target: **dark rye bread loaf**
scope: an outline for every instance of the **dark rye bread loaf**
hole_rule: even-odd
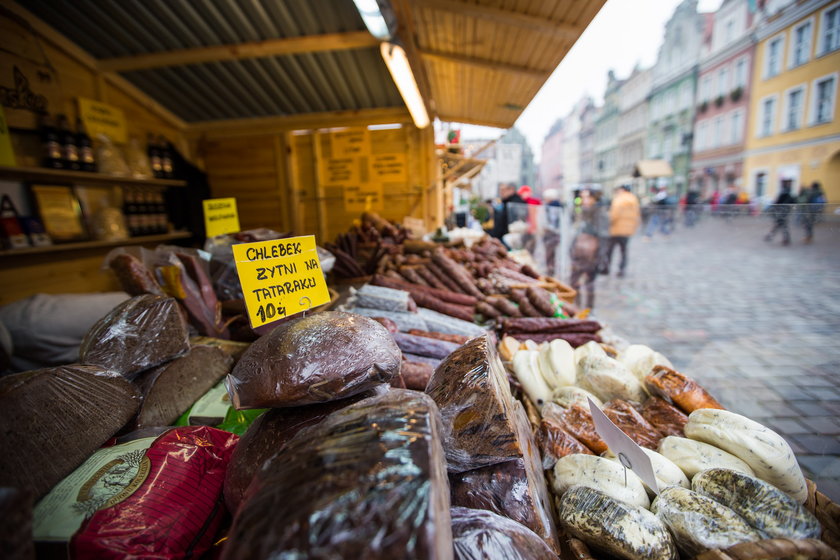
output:
[[[189,350],[189,339],[188,328],[175,298],[147,294],[134,297],[120,304],[93,326],[82,341],[80,348],[80,362],[86,364],[94,364],[119,373],[132,380],[139,372],[159,365]]]
[[[478,509],[485,509],[506,517],[523,525],[535,533],[553,550],[559,554],[560,546],[551,510],[551,503],[539,453],[534,443],[526,413],[520,404],[515,402],[515,417],[519,440],[526,452],[523,457],[474,470],[450,475],[452,505]]]
[[[341,312],[322,312],[284,323],[253,343],[240,359],[227,379],[227,386],[234,406],[239,409],[299,406],[345,398],[369,389],[378,384],[389,382],[400,371],[401,352],[385,327],[370,318],[354,314]]]
[[[505,559],[510,560],[556,560],[558,556],[531,530],[512,520],[489,511],[452,506],[451,511],[454,554],[455,560]]]
[[[408,390],[392,389],[386,393],[360,401],[333,413],[320,423],[302,430],[276,455],[260,469],[234,519],[222,556],[223,560],[250,558],[395,559],[452,559],[451,524],[445,462],[441,446],[439,413],[433,401],[425,394]]]
[[[0,517],[3,521],[0,525],[0,556],[5,560],[32,560],[36,558],[35,546],[32,539],[33,521],[33,500],[30,493],[19,489],[3,487],[0,491]]]
[[[135,380],[141,391],[143,400],[136,420],[136,428],[171,425],[186,410],[226,375],[230,372],[234,359],[220,348],[207,346],[195,346],[188,353],[154,369],[141,373]]]
[[[258,417],[241,437],[233,454],[225,475],[224,494],[226,504],[231,514],[236,512],[247,489],[258,469],[281,449],[283,445],[304,428],[319,423],[330,414],[365,398],[386,392],[390,387],[383,385],[346,399],[297,407],[289,407],[270,410]]]
[[[473,339],[450,354],[436,369],[426,389],[426,393],[434,399],[440,409],[444,428],[444,447],[450,474],[474,469],[523,456],[523,450],[517,434],[513,412],[513,401],[507,376],[494,344],[488,334]]]
[[[139,396],[136,387],[117,373],[95,366],[73,364],[65,366],[29,371],[0,378],[0,457],[0,486],[8,486],[30,491],[36,500],[41,498],[57,483],[76,468],[135,415],[139,405]]]

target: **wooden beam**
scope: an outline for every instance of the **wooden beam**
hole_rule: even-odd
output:
[[[521,111],[519,111],[510,122],[500,122],[494,121],[462,115],[455,115],[443,114],[439,115],[439,119],[444,122],[452,122],[499,128],[506,129],[513,127]]]
[[[312,137],[314,151],[315,177],[315,187],[317,204],[316,207],[316,214],[318,237],[322,244],[327,241],[327,217],[325,197],[325,190],[321,173],[323,156],[321,143],[322,139],[321,133],[316,131]]]
[[[502,25],[515,26],[562,39],[576,39],[583,30],[578,26],[562,23],[553,22],[543,18],[481,4],[475,4],[460,0],[417,0],[417,6],[490,21]]]
[[[213,138],[264,133],[339,127],[397,123],[405,124],[412,122],[410,115],[405,107],[370,109],[354,111],[341,111],[317,113],[308,113],[285,116],[205,121],[190,124],[187,131],[190,134],[206,134],[208,138]]]
[[[507,64],[485,59],[481,59],[457,54],[426,50],[421,51],[422,57],[426,60],[467,65],[486,70],[518,75],[527,78],[545,80],[551,74],[551,70],[547,71],[515,65]]]
[[[367,31],[349,32],[304,36],[216,46],[182,49],[99,60],[99,67],[105,71],[122,72],[153,68],[235,60],[317,52],[377,47],[380,42]]]

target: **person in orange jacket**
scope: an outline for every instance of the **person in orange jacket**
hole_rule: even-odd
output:
[[[640,207],[638,199],[630,191],[629,185],[623,185],[616,190],[609,212],[610,223],[606,262],[606,270],[605,274],[609,274],[613,251],[616,245],[620,247],[621,255],[618,277],[624,277],[627,263],[627,248],[629,239],[637,230],[641,221]]]

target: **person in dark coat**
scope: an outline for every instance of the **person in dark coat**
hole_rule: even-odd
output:
[[[527,217],[527,209],[526,202],[521,198],[517,192],[516,185],[512,183],[505,183],[500,186],[500,193],[501,203],[494,207],[494,222],[491,234],[494,237],[501,240],[503,236],[509,233],[509,224],[517,220],[517,213],[521,213],[523,208]]]
[[[791,194],[789,185],[783,185],[779,194],[769,211],[774,220],[774,225],[770,232],[765,236],[764,240],[770,243],[777,232],[781,231],[783,238],[782,244],[786,245],[790,245],[790,234],[788,222],[791,211],[796,200]]]
[[[822,191],[820,183],[815,181],[808,190],[803,193],[804,203],[803,208],[802,223],[805,233],[804,243],[812,243],[814,226],[822,213],[826,202],[826,198],[824,192]]]

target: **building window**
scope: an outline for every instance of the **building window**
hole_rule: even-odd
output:
[[[726,42],[727,44],[732,42],[734,38],[734,21],[731,19],[726,22],[725,29]]]
[[[767,174],[764,172],[758,172],[755,177],[755,196],[758,198],[763,197],[765,193],[767,184]]]
[[[776,94],[763,99],[760,104],[760,119],[759,117],[757,136],[760,137],[765,137],[770,135],[773,133],[775,121],[776,103]]]
[[[728,71],[726,67],[718,69],[718,96],[725,96],[728,92],[728,84],[727,86]]]
[[[731,117],[730,142],[732,144],[737,144],[741,142],[743,137],[743,114],[741,110],[732,111]]]
[[[789,67],[796,67],[808,62],[810,57],[812,40],[812,20],[808,20],[793,29],[792,36],[792,44],[790,56],[790,62]]]
[[[821,20],[820,46],[819,51],[820,55],[826,54],[835,50],[840,49],[840,4],[837,4],[822,13]]]
[[[766,47],[765,60],[765,70],[764,77],[769,78],[777,75],[781,72],[784,46],[784,35],[781,35],[769,40]]]
[[[747,82],[747,65],[748,59],[745,57],[741,57],[736,61],[735,68],[735,77],[734,75],[735,82],[734,87],[739,87],[744,88]]]
[[[714,136],[713,143],[712,147],[720,147],[723,143],[723,129],[724,119],[721,115],[715,118],[714,129]]]
[[[804,85],[800,85],[787,91],[785,96],[784,123],[784,130],[789,131],[800,129],[802,125],[802,117],[804,108],[805,90]]]
[[[811,107],[811,124],[821,124],[831,122],[834,116],[834,108],[836,101],[836,93],[838,77],[837,73],[829,75],[814,80]]]

